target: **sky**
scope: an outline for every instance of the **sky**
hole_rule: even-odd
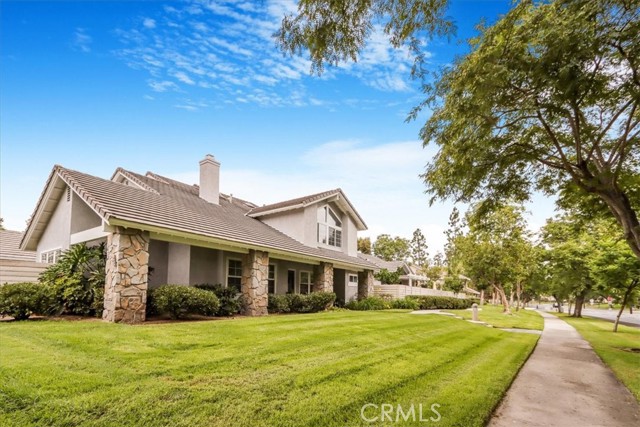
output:
[[[198,161],[210,152],[221,162],[221,191],[262,205],[339,187],[343,189],[369,227],[360,235],[374,237],[383,233],[409,238],[417,227],[424,232],[432,255],[442,248],[452,202],[438,202],[431,206],[420,175],[436,151],[434,146],[423,147],[418,134],[429,113],[425,111],[414,121],[406,123],[407,113],[423,99],[419,82],[410,78],[411,58],[405,50],[393,50],[377,26],[358,63],[329,68],[320,76],[310,74],[310,62],[303,56],[289,57],[278,51],[272,36],[284,14],[295,11],[295,2],[279,0],[181,1],[5,1],[0,2],[0,214],[7,229],[23,230],[54,164],[108,178],[118,166],[141,173],[151,171],[190,183],[198,182]],[[508,10],[510,0],[452,0],[448,13],[459,28],[454,38],[425,42],[429,69],[435,71],[468,50],[464,41],[475,34],[475,25],[482,19],[492,23]],[[529,226],[535,230],[554,213],[553,201],[538,195],[530,205]]]

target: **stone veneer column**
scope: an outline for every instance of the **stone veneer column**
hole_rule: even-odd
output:
[[[333,264],[329,263],[321,262],[320,265],[314,267],[314,273],[315,279],[313,289],[314,292],[334,292],[334,273]]]
[[[148,233],[133,229],[125,229],[117,226],[117,230],[107,237],[107,252],[104,303],[103,320],[113,322],[132,323],[139,323],[145,320],[148,281],[149,241]]]
[[[254,250],[250,250],[248,254],[243,257],[242,270],[243,268],[241,287],[243,308],[242,313],[248,316],[262,316],[267,315],[268,295],[267,297],[268,285],[269,255],[268,252]]]
[[[372,270],[365,270],[362,272],[358,272],[358,292],[357,296],[358,300],[369,297],[374,295],[374,275]]]

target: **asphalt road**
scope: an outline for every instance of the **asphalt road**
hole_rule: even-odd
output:
[[[606,309],[590,309],[587,304],[583,309],[581,314],[585,317],[591,317],[614,322],[618,312],[618,309],[614,309],[610,310]],[[626,308],[620,319],[620,324],[640,328],[640,310],[634,309],[634,314],[629,314],[628,308]],[[541,306],[541,308],[552,313],[557,313],[557,310],[545,305],[546,306]],[[569,306],[563,305],[565,312]]]

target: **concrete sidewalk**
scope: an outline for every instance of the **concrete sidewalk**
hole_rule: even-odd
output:
[[[627,427],[640,425],[640,407],[632,394],[615,377],[612,371],[602,363],[590,346],[572,326],[552,315],[544,312],[538,312],[545,318],[544,331],[534,351],[516,378],[488,425],[492,427],[563,426],[578,426]]]

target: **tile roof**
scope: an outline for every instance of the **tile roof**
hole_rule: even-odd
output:
[[[23,233],[21,232],[9,230],[0,230],[0,259],[32,261],[36,261],[36,253],[33,251],[24,251],[19,248]]]
[[[405,268],[406,263],[402,261],[387,261],[374,255],[366,254],[358,252],[358,257],[366,261],[375,265],[380,269],[385,269],[391,272],[395,272],[400,268]]]
[[[240,199],[221,196],[219,205],[206,202],[198,196],[198,187],[192,186],[151,173],[143,175],[121,169],[125,174],[131,176],[144,187],[149,187],[152,191],[122,184],[58,166],[55,166],[49,182],[56,174],[70,187],[107,222],[113,219],[184,232],[195,235],[232,242],[250,247],[256,247],[283,252],[305,257],[367,268],[373,268],[371,264],[356,257],[351,257],[341,252],[320,248],[309,247],[264,223],[257,219],[245,215],[254,205]]]

